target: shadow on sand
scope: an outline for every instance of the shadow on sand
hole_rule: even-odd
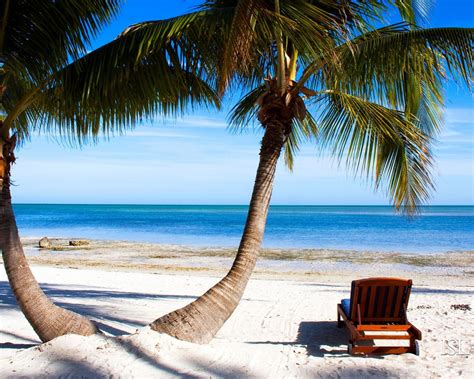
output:
[[[299,326],[297,337],[295,341],[257,341],[245,342],[249,344],[263,344],[286,345],[297,347],[302,347],[306,348],[308,356],[323,357],[329,355],[342,355],[347,356],[347,336],[345,330],[337,327],[336,321],[302,321]]]
[[[53,299],[55,304],[80,314],[88,318],[93,319],[101,330],[114,336],[128,334],[128,331],[118,327],[107,324],[108,322],[121,323],[137,328],[145,326],[147,322],[140,320],[117,316],[102,307],[98,306],[84,304],[80,299],[107,299],[170,300],[183,299],[191,301],[195,299],[195,296],[181,295],[155,294],[104,290],[93,290],[86,286],[79,289],[68,289],[58,285],[53,285],[46,283],[40,283],[41,287],[47,296]],[[0,281],[0,309],[11,308],[18,308],[15,298],[7,281]],[[56,298],[67,299],[68,302],[54,300]]]
[[[54,285],[47,283],[39,283],[46,295],[52,298],[56,297],[82,299],[83,298],[92,299],[96,298],[119,299],[149,300],[158,299],[185,299],[194,300],[197,296],[181,295],[155,294],[132,292],[101,290],[93,290],[86,286],[84,286],[80,289],[67,289],[66,286]],[[9,284],[7,281],[0,281],[0,305],[16,305],[16,301]],[[76,285],[74,287],[80,287]]]
[[[338,328],[336,321],[302,321],[299,326],[296,343],[306,347],[307,353],[310,356],[322,357],[328,354],[333,355],[347,355],[347,342],[348,340],[346,331],[342,328]]]

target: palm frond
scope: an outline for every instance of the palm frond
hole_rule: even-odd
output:
[[[418,125],[425,133],[432,134],[438,130],[443,99],[441,91],[443,81],[447,74],[455,78],[461,78],[470,89],[472,82],[472,53],[474,29],[454,28],[411,30],[404,24],[396,24],[366,34],[354,40],[349,44],[344,44],[337,47],[337,63],[328,57],[322,57],[309,66],[304,76],[308,77],[311,71],[316,73],[307,83],[318,88],[332,88],[381,103],[396,109],[406,111],[408,118],[412,114]]]
[[[402,74],[408,72],[434,86],[438,84],[435,79],[444,77],[446,70],[453,78],[461,78],[469,88],[472,84],[473,65],[472,56],[474,37],[474,29],[462,28],[443,28],[408,30],[406,25],[398,24],[383,28],[352,41],[351,46],[342,46],[338,47],[342,70],[336,71],[339,67],[332,69],[336,80],[341,79],[350,86],[351,91],[371,95],[375,92],[383,90],[392,98],[404,98],[401,94],[397,93],[395,83],[399,82]]]
[[[36,87],[28,80],[26,80],[20,76],[11,75],[9,79],[10,85],[3,90],[1,101],[4,114],[2,118],[5,123],[6,117],[10,116],[11,112],[17,108],[22,99],[23,99],[29,94],[35,91]],[[13,131],[17,136],[17,140],[20,145],[26,140],[27,140],[31,132],[28,122],[27,117],[23,111],[18,113]],[[6,133],[8,130],[2,131],[2,133]]]
[[[294,118],[291,132],[289,135],[284,147],[284,160],[287,167],[291,172],[294,167],[294,159],[296,154],[299,150],[301,143],[306,142],[312,138],[317,137],[319,128],[316,121],[310,112],[306,111],[303,119],[298,118]]]
[[[434,2],[434,0],[390,0],[391,3],[395,5],[398,9],[402,18],[409,23],[417,25],[424,22],[428,20],[428,17]]]
[[[133,128],[135,124],[143,118],[150,118],[157,114],[162,115],[174,115],[181,113],[191,105],[197,104],[219,106],[219,100],[213,89],[195,73],[183,70],[179,67],[166,64],[165,60],[148,60],[145,65],[135,66],[133,74],[129,76],[117,69],[117,79],[100,86],[88,86],[86,77],[79,75],[70,76],[65,81],[59,81],[42,93],[41,98],[37,100],[32,108],[30,124],[47,132],[54,132],[67,137],[68,140],[78,142],[92,140],[100,134],[107,135]],[[83,96],[85,86],[89,87],[87,97]]]
[[[190,104],[219,105],[219,100],[211,87],[213,82],[208,62],[215,63],[215,57],[208,58],[203,55],[205,51],[212,51],[211,44],[207,41],[196,37],[195,33],[200,34],[197,22],[193,24],[202,15],[198,12],[166,20],[133,26],[112,42],[88,54],[45,78],[40,85],[32,84],[31,89],[35,91],[35,101],[31,103],[27,118],[32,127],[44,127],[50,123],[52,130],[72,138],[88,140],[100,133],[108,133],[132,127],[138,119],[156,114],[174,114],[184,111]],[[6,105],[7,117],[4,126],[9,128],[16,118],[18,107],[22,98],[12,93]],[[7,86],[7,92],[16,90],[14,86]],[[28,78],[23,78],[23,83],[28,83]],[[28,90],[25,86],[24,91],[28,96]],[[15,128],[22,127],[20,122]]]
[[[420,130],[415,125],[405,118],[404,112],[390,109],[378,104],[344,93],[333,91],[328,91],[319,100],[318,104],[321,112],[319,120],[320,132],[319,136],[324,146],[331,146],[334,154],[341,160],[345,158],[349,167],[359,174],[365,173],[368,177],[372,176],[377,187],[382,182],[387,185],[388,192],[396,208],[407,213],[413,213],[419,205],[427,199],[433,187],[430,171],[432,165],[429,150],[430,138]]]
[[[236,5],[232,21],[229,30],[228,35],[219,69],[220,70],[219,77],[220,78],[218,88],[220,92],[224,91],[236,70],[239,65],[247,66],[253,57],[253,52],[252,45],[255,38],[254,29],[257,17],[257,12],[262,6],[262,0],[241,0]]]
[[[9,7],[0,6],[2,24],[0,29],[2,33],[0,39],[2,46],[0,57],[6,71],[11,71],[29,78],[37,83],[42,81],[45,76],[64,66],[68,61],[76,59],[85,53],[89,43],[106,24],[116,15],[122,0],[64,0],[60,1],[46,0],[37,0],[33,1],[23,0],[8,1]]]
[[[260,107],[260,101],[264,95],[267,91],[266,85],[260,85],[248,93],[233,107],[229,113],[229,127],[231,131],[236,132],[240,131],[253,124],[256,120],[257,113]]]

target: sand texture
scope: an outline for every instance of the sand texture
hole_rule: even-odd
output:
[[[240,305],[213,341],[207,345],[190,344],[152,331],[145,326],[156,318],[193,300],[216,282],[230,257],[201,257],[214,262],[210,270],[190,270],[194,266],[182,264],[183,259],[155,258],[169,260],[161,267],[148,268],[136,267],[129,261],[119,269],[92,264],[90,269],[76,254],[89,255],[90,260],[99,260],[103,251],[91,249],[71,252],[30,252],[30,258],[41,255],[31,267],[44,290],[58,304],[77,311],[98,322],[107,335],[86,337],[67,335],[42,345],[18,308],[10,291],[4,270],[0,270],[0,377],[112,377],[287,378],[417,377],[474,377],[473,353],[474,327],[472,265],[433,266],[334,261],[329,258],[318,266],[317,261],[307,261],[304,269],[292,266],[295,261],[264,258],[255,279],[251,280]],[[349,295],[350,281],[356,278],[391,273],[398,268],[415,280],[408,313],[409,320],[423,332],[420,357],[410,354],[376,357],[354,357],[347,354],[347,336],[345,330],[336,328],[336,305],[340,299]],[[147,249],[134,252],[139,256],[150,253]],[[174,248],[167,255],[179,255]],[[174,263],[179,269],[170,270]],[[274,262],[273,266],[264,262]]]

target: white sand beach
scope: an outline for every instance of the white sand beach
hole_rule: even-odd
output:
[[[97,322],[106,335],[86,337],[67,335],[42,345],[17,306],[9,288],[4,269],[0,273],[1,292],[0,313],[0,377],[200,377],[304,378],[399,377],[473,377],[474,311],[472,277],[456,280],[456,276],[412,272],[414,287],[408,311],[409,318],[423,333],[420,357],[412,354],[368,357],[356,357],[346,354],[347,338],[345,330],[336,328],[336,304],[342,297],[348,297],[351,277],[335,270],[287,278],[281,273],[267,280],[261,271],[250,283],[238,308],[212,342],[207,345],[198,345],[180,341],[147,329],[146,325],[159,316],[191,301],[217,281],[221,273],[175,270],[172,275],[140,271],[63,267],[69,265],[57,263],[55,268],[51,264],[31,266],[35,275],[47,294],[57,303],[86,315]],[[351,279],[366,276],[359,266]],[[467,305],[471,310],[453,309],[460,305]],[[417,276],[421,277],[424,284],[417,283]],[[374,265],[369,273],[376,274]]]

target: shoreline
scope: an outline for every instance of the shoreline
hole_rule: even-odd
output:
[[[349,279],[354,277],[385,276],[410,277],[420,284],[448,283],[454,278],[461,285],[474,285],[474,251],[450,252],[433,254],[419,254],[396,252],[381,252],[332,249],[262,249],[253,277],[273,279],[305,281],[324,277],[325,280],[336,281],[342,277]],[[231,266],[237,248],[205,248],[177,245],[129,242],[125,241],[80,239],[81,246],[69,246],[69,241],[78,241],[78,238],[49,238],[53,245],[52,249],[38,249],[38,239],[29,237],[21,239],[28,259],[31,265],[62,267],[77,269],[82,268],[95,268],[107,271],[138,271],[162,274],[181,274],[219,277],[225,274]]]
[[[54,242],[56,251],[67,251],[69,247],[66,245],[70,241],[86,241],[92,246],[118,245],[119,246],[127,245],[141,247],[166,247],[181,248],[186,250],[221,251],[235,251],[238,245],[210,245],[186,243],[175,243],[121,239],[115,239],[74,236],[43,236],[22,236],[21,241],[25,247],[33,248],[38,247],[38,243],[41,238],[45,237]],[[414,256],[425,256],[440,255],[456,253],[474,253],[474,245],[472,249],[466,248],[461,248],[441,249],[437,251],[427,250],[419,250],[386,249],[331,247],[315,247],[308,246],[304,247],[270,246],[262,246],[262,251],[267,253],[288,251],[291,252],[311,252],[326,251],[377,254],[396,254]],[[278,259],[286,259],[283,256]]]
[[[106,242],[110,244],[121,243],[149,246],[173,246],[196,250],[200,249],[209,250],[228,250],[237,249],[241,236],[232,243],[216,243],[212,244],[188,241],[181,243],[176,243],[180,238],[179,234],[171,241],[167,240],[163,241],[147,240],[131,238],[130,239],[119,237],[108,238],[101,236],[84,236],[78,235],[72,236],[65,234],[53,235],[31,235],[21,236],[21,240],[28,245],[33,246],[42,238],[46,237],[52,240],[61,241],[78,240],[82,240],[100,243],[101,242]],[[267,246],[264,241],[262,246],[262,250],[271,251],[327,251],[364,253],[390,254],[395,253],[406,255],[426,256],[453,253],[474,252],[474,243],[472,246],[459,248],[455,247],[443,248],[407,249],[401,246],[397,247],[377,248],[377,247],[327,246],[322,245],[320,246],[300,246],[296,244],[288,246],[284,244],[280,246]]]

